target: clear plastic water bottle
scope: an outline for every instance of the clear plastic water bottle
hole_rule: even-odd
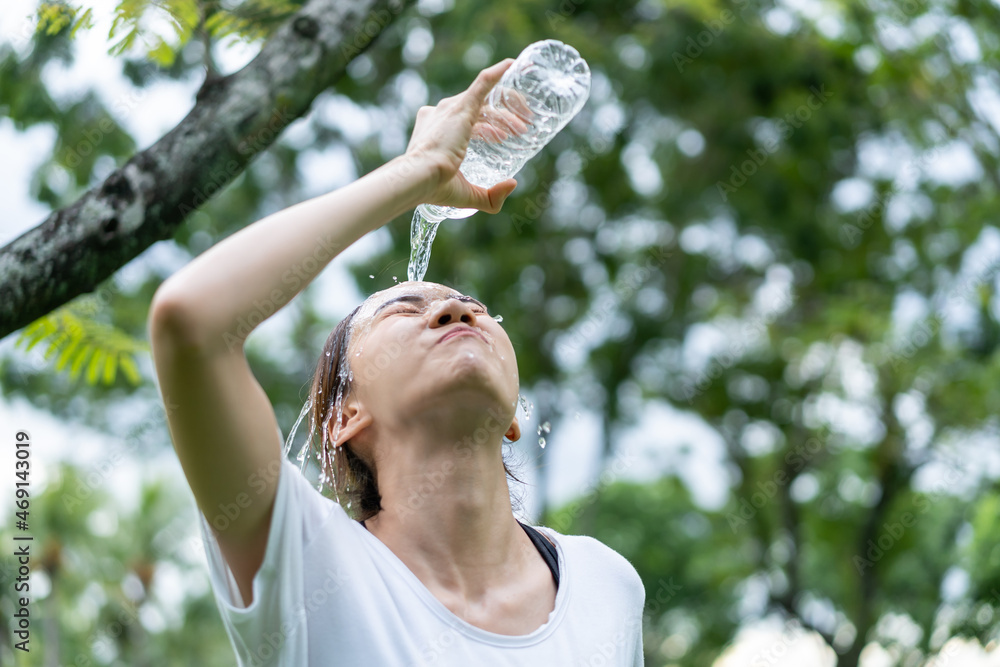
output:
[[[506,71],[489,95],[482,114],[507,137],[499,142],[477,137],[471,139],[459,170],[471,184],[487,188],[511,177],[532,157],[537,153],[578,113],[589,97],[591,76],[587,63],[574,48],[560,41],[550,39],[536,42],[526,47]],[[417,211],[429,222],[439,222],[444,218],[466,218],[479,209],[420,204]],[[516,127],[513,120],[504,116],[507,112],[512,113],[527,126],[526,130]]]
[[[589,67],[574,48],[556,40],[543,40],[530,45],[517,57],[491,91],[481,113],[491,127],[498,129],[505,138],[498,141],[475,136],[471,138],[459,170],[471,184],[487,188],[511,177],[521,169],[525,162],[539,152],[580,110],[589,96],[591,80]],[[445,218],[466,218],[479,209],[422,204],[416,208],[411,224],[411,252],[408,270],[408,280],[422,280],[428,266],[431,248],[439,222]]]

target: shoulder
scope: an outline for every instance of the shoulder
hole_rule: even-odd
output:
[[[638,600],[645,600],[645,590],[640,576],[630,560],[614,549],[603,542],[589,535],[566,535],[547,527],[546,529],[563,548],[567,559],[571,559],[588,578],[597,577],[613,586],[625,589],[629,597]]]
[[[303,530],[303,542],[308,544],[327,522],[335,520],[338,524],[349,523],[350,519],[343,507],[336,500],[326,497],[306,476],[298,466],[285,457],[282,462],[279,485],[287,496],[287,502],[297,509],[287,508],[301,515]]]

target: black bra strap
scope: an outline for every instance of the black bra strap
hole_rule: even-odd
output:
[[[559,584],[559,579],[558,556],[555,548],[538,530],[519,521],[519,525],[523,528],[538,550],[548,566],[552,574],[557,588]]]

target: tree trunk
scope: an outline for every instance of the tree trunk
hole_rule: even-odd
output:
[[[189,114],[170,132],[109,175],[103,183],[0,249],[0,339],[80,295],[92,291],[105,279],[157,241],[172,237],[187,216],[242,172],[253,157],[268,147],[285,127],[308,112],[314,99],[341,78],[348,63],[365,49],[413,0],[311,0],[272,36],[248,65],[231,75],[206,79]]]

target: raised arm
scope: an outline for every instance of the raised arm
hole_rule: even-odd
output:
[[[252,600],[252,580],[263,559],[280,467],[282,445],[272,405],[247,364],[243,344],[250,332],[304,289],[334,257],[365,234],[423,202],[497,212],[516,184],[512,178],[487,190],[469,184],[457,170],[487,94],[513,60],[508,59],[482,71],[465,92],[419,110],[407,152],[345,187],[290,207],[259,220],[205,251],[162,284],[152,300],[148,325],[158,382],[167,410],[168,427],[181,464],[200,510],[210,523],[248,606]]]

